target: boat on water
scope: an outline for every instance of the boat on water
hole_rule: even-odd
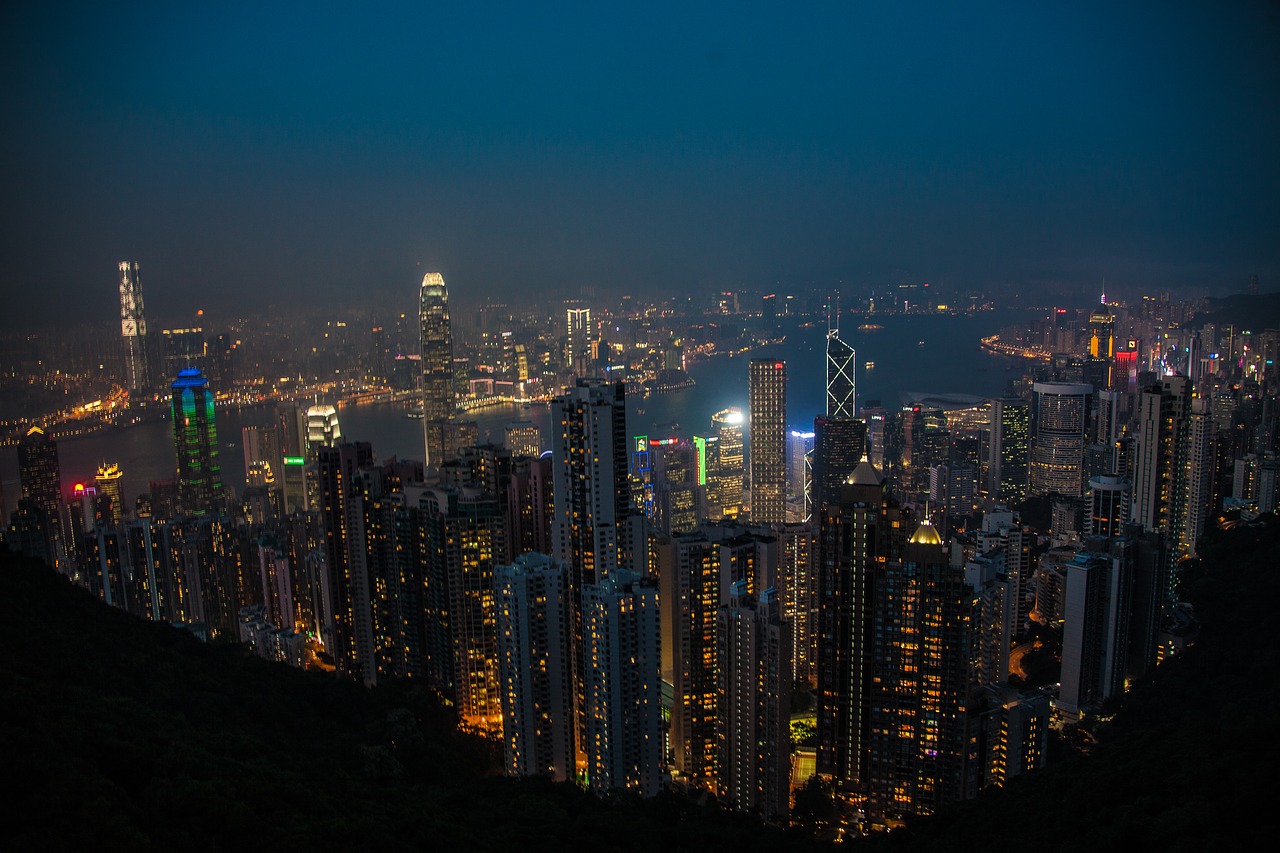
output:
[[[874,323],[865,323],[858,326],[858,331],[878,331],[883,330],[884,326]]]
[[[875,361],[865,361],[864,364],[864,369],[871,370],[875,368]]]

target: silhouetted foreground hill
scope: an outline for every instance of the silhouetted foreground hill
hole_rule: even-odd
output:
[[[369,692],[341,680],[272,665],[106,607],[40,565],[0,552],[0,714],[9,797],[4,828],[8,849],[301,850],[755,850],[812,849],[802,838],[669,796],[648,803],[626,798],[599,800],[569,786],[495,779],[496,749],[452,730],[452,721],[420,692],[395,684]],[[1280,595],[1280,525],[1269,515],[1266,524],[1208,537],[1203,560],[1184,571],[1186,597],[1196,603],[1204,628],[1197,646],[1135,688],[1092,757],[1067,760],[1019,783],[864,847],[911,851],[982,849],[1012,845],[1043,850],[1132,848],[1178,850],[1268,847],[1280,753],[1275,741],[1280,664],[1275,618]]]
[[[570,786],[494,778],[498,753],[489,743],[454,732],[452,720],[419,692],[396,684],[370,691],[333,677],[298,671],[245,656],[239,647],[203,644],[186,633],[108,608],[43,566],[0,551],[0,699],[5,777],[11,782],[2,834],[7,849],[214,850],[572,850],[777,850],[800,840],[746,818],[695,806],[675,796],[644,803],[629,797],[600,800]]]

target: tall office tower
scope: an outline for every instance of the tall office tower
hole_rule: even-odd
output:
[[[982,687],[998,687],[1006,683],[1009,675],[1010,652],[1016,616],[1016,579],[1006,575],[1003,554],[997,553],[978,555],[964,564],[965,581],[975,597],[973,647],[974,677],[976,685]]]
[[[1114,331],[1115,319],[1109,307],[1104,303],[1096,308],[1089,318],[1083,380],[1099,390],[1111,388],[1113,382],[1112,375],[1115,351],[1114,340]]]
[[[623,566],[643,571],[647,553],[644,535],[629,529],[644,522],[643,514],[631,514],[627,462],[625,385],[582,379],[566,394],[551,403],[553,478],[552,556],[568,565],[573,651],[575,705],[575,736],[580,760],[585,760],[586,714],[586,674],[582,658],[585,650],[583,591],[587,585],[599,583]]]
[[[216,425],[214,395],[200,370],[187,369],[180,372],[172,385],[172,417],[174,444],[177,463],[178,497],[181,511],[188,516],[200,516],[217,513],[223,485],[220,478],[219,449]]]
[[[1063,609],[1063,644],[1061,682],[1058,707],[1065,714],[1074,716],[1122,692],[1128,651],[1130,607],[1130,568],[1125,562],[1106,553],[1081,552],[1067,565]]]
[[[732,585],[727,605],[720,608],[716,630],[720,701],[718,724],[717,796],[740,811],[755,811],[767,823],[785,822],[789,811],[791,658],[792,642],[790,621],[785,620],[776,590],[768,588],[755,597],[748,590],[750,585],[745,579]]]
[[[443,440],[439,425],[452,417],[455,409],[453,355],[453,342],[448,302],[448,293],[441,273],[427,273],[421,282],[419,307],[422,408],[424,431],[425,463],[437,467],[443,460],[444,453]]]
[[[541,438],[537,425],[531,421],[515,421],[507,424],[504,431],[505,445],[511,452],[512,456],[523,456],[536,457],[541,454]]]
[[[792,504],[806,504],[810,497],[810,486],[806,477],[806,457],[813,451],[815,433],[790,430],[787,435],[787,501]],[[789,520],[800,522],[803,518]]]
[[[1017,398],[1005,398],[992,401],[992,432],[990,448],[990,459],[988,468],[990,479],[988,490],[998,500],[1013,506],[1020,503],[1028,497],[1028,479],[1030,455],[1030,408],[1025,400]]]
[[[1090,515],[1087,527],[1087,531],[1090,536],[1111,538],[1123,535],[1128,523],[1131,503],[1131,486],[1127,480],[1118,476],[1102,475],[1090,479]]]
[[[658,593],[656,582],[626,570],[619,570],[597,583],[586,585],[582,591],[583,657],[593,663],[586,671],[585,698],[585,757],[589,789],[599,794],[621,789],[649,797],[660,794],[664,784],[662,730]]]
[[[495,577],[499,672],[501,688],[506,775],[511,776],[546,776],[557,782],[573,779],[574,762],[567,567],[542,554],[530,553],[517,558],[512,564],[496,568]]]
[[[813,467],[813,484],[811,488],[811,505],[814,517],[823,503],[838,500],[841,486],[867,454],[866,443],[866,424],[860,419],[843,417],[819,416],[814,420]]]
[[[100,507],[106,504],[104,523],[112,527],[118,527],[123,523],[124,515],[123,475],[118,463],[104,463],[98,467],[95,477],[95,483]]]
[[[584,366],[584,360],[589,357],[592,332],[591,312],[590,308],[571,308],[566,308],[566,347],[565,351],[566,365],[571,371],[577,372],[580,366]]]
[[[710,506],[708,514],[713,518],[735,519],[741,514],[744,492],[744,446],[742,425],[744,420],[741,410],[734,408],[718,411],[712,418],[716,439],[714,457],[708,461],[707,499]]]
[[[377,681],[373,619],[373,595],[368,560],[367,539],[371,532],[367,528],[360,470],[373,466],[373,451],[367,442],[331,446],[319,445],[316,449],[318,498],[328,595],[328,609],[320,634],[339,672],[362,680],[369,686]]]
[[[839,499],[819,508],[819,601],[817,752],[818,772],[831,776],[845,790],[864,790],[869,782],[867,769],[870,729],[873,624],[872,617],[873,596],[876,591],[878,567],[901,558],[906,539],[902,511],[892,499],[888,481],[864,459],[842,487]]]
[[[31,524],[29,547],[23,547],[25,553],[44,558],[51,567],[71,577],[76,573],[72,560],[76,550],[69,514],[62,498],[60,471],[57,444],[38,427],[32,427],[18,445],[18,457],[21,501],[26,503],[30,510],[26,515]]]
[[[947,805],[975,795],[977,766],[969,761],[968,700],[973,649],[973,591],[966,583],[963,569],[950,566],[946,548],[936,530],[925,519],[908,541],[902,560],[890,560],[882,567],[883,577],[872,594],[871,619],[874,627],[868,697],[870,708],[867,769],[868,812],[873,819],[899,818],[906,814],[934,814]]]
[[[1158,531],[1164,535],[1167,561],[1162,600],[1168,601],[1174,591],[1174,573],[1178,559],[1186,554],[1189,433],[1192,389],[1186,377],[1165,376],[1160,382],[1143,388],[1139,399],[1133,473],[1133,521],[1149,531]]]
[[[425,511],[423,521],[428,646],[435,661],[431,662],[433,677],[445,698],[452,699],[463,722],[484,727],[500,725],[501,715],[494,581],[496,556],[506,551],[501,513],[495,496],[473,488],[427,488],[418,501]]]
[[[1038,495],[1055,493],[1071,497],[1082,497],[1084,484],[1084,453],[1089,427],[1089,405],[1093,392],[1092,386],[1084,384],[1044,383],[1033,383],[1034,403],[1032,407],[1031,436],[1030,493]]]
[[[749,366],[749,377],[751,520],[756,523],[785,523],[786,465],[786,402],[787,382],[785,361],[771,359],[752,359]]]
[[[203,328],[167,329],[161,330],[159,344],[160,366],[163,375],[175,375],[183,369],[194,368],[204,371],[207,367],[206,342]]]
[[[314,454],[314,449],[318,447],[331,447],[343,442],[343,438],[337,411],[334,406],[327,404],[310,406],[306,413],[306,441],[309,454]]]
[[[150,372],[149,355],[149,343],[137,262],[121,261],[118,265],[120,280],[119,287],[126,387],[131,395],[142,395],[151,389],[153,382]]]
[[[1187,432],[1187,493],[1186,508],[1187,518],[1179,548],[1189,555],[1195,556],[1197,541],[1204,532],[1207,520],[1214,514],[1215,454],[1215,427],[1208,400],[1202,397],[1192,399]]]
[[[853,347],[841,339],[837,330],[828,331],[826,351],[826,416],[830,418],[852,418],[856,416],[856,352]]]
[[[1124,423],[1123,404],[1125,395],[1113,390],[1098,390],[1096,397],[1096,412],[1093,442],[1108,448],[1114,457],[1116,445],[1121,436]],[[1113,457],[1110,469],[1101,473],[1116,473],[1116,462]]]

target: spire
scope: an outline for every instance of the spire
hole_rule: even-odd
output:
[[[916,544],[942,546],[944,544],[940,535],[937,530],[927,518],[925,518],[910,538],[908,544]]]

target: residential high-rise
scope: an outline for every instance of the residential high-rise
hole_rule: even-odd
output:
[[[1075,715],[1122,691],[1128,652],[1130,608],[1130,587],[1129,568],[1124,561],[1108,554],[1081,552],[1066,566],[1062,664],[1058,707],[1067,715]]]
[[[841,339],[837,330],[828,331],[826,350],[826,416],[833,418],[852,418],[856,416],[856,351],[851,345]]]
[[[214,395],[202,373],[196,369],[185,369],[180,372],[172,385],[171,409],[175,452],[177,463],[178,497],[182,512],[189,516],[201,516],[218,513],[222,489]]]
[[[368,542],[371,532],[366,511],[365,488],[361,480],[361,470],[373,466],[373,451],[367,442],[316,447],[318,499],[326,580],[326,612],[321,627],[321,637],[338,671],[371,685],[376,683],[377,673],[374,640],[372,583],[370,573]]]
[[[145,395],[152,387],[153,382],[150,373],[149,341],[145,317],[137,263],[129,261],[120,261],[118,265],[120,276],[119,289],[126,387],[131,395]]]
[[[789,810],[791,658],[792,642],[790,622],[783,618],[781,601],[773,587],[752,596],[747,579],[733,583],[727,604],[720,608],[716,632],[719,685],[717,792],[722,800],[743,811],[756,811],[765,822],[785,822]]]
[[[816,510],[819,527],[819,580],[817,757],[818,772],[831,776],[842,789],[864,790],[868,782],[867,769],[869,742],[874,629],[872,610],[879,569],[886,562],[900,559],[906,538],[903,513],[892,498],[887,480],[864,458],[842,486],[838,501],[830,501]]]
[[[546,776],[558,782],[574,778],[573,716],[569,608],[566,566],[542,554],[529,553],[496,570],[495,577],[499,672],[501,681],[506,774],[510,776]]]
[[[541,438],[537,425],[531,421],[515,421],[507,424],[505,428],[505,445],[511,452],[512,456],[525,456],[536,457],[541,454]]]
[[[592,664],[585,672],[585,766],[589,789],[600,794],[619,789],[648,797],[657,795],[664,788],[660,663],[660,638],[657,583],[630,571],[619,570],[597,583],[586,585],[582,591],[583,657]]]
[[[1163,533],[1166,549],[1167,564],[1161,600],[1168,600],[1174,589],[1174,569],[1179,558],[1187,553],[1187,525],[1189,462],[1189,435],[1192,389],[1186,377],[1172,375],[1144,388],[1139,397],[1133,475],[1133,521],[1149,531]]]
[[[1187,518],[1179,548],[1188,555],[1195,556],[1197,543],[1214,511],[1215,439],[1215,426],[1208,400],[1200,396],[1192,400],[1187,433],[1187,491],[1186,510]]]
[[[902,560],[889,560],[879,568],[882,575],[872,595],[871,620],[873,625],[871,682],[867,687],[870,710],[866,787],[869,816],[873,819],[900,818],[907,814],[934,814],[947,805],[976,795],[979,766],[970,756],[969,699],[975,635],[973,595],[962,568],[951,566],[943,541],[926,519],[909,539]]]
[[[1090,419],[1090,403],[1093,393],[1091,384],[1033,383],[1034,402],[1032,407],[1031,436],[1030,493],[1038,495],[1053,493],[1071,497],[1082,497],[1085,480],[1084,460]]]
[[[424,431],[425,461],[427,465],[438,466],[443,462],[444,450],[443,424],[454,414],[455,406],[453,356],[453,342],[447,291],[442,275],[436,271],[424,275],[420,288],[420,302],[419,307],[422,408]]]
[[[584,653],[583,591],[589,585],[601,582],[622,566],[643,571],[647,557],[643,514],[632,514],[627,463],[625,384],[608,385],[598,380],[578,380],[576,387],[551,402],[553,480],[552,556],[567,565],[573,649],[576,737],[579,761],[586,761],[586,675],[582,658]]]
[[[774,359],[752,359],[749,366],[751,520],[757,523],[782,523],[786,521],[786,417],[787,379],[785,362]]]
[[[1088,532],[1090,536],[1111,538],[1123,535],[1129,519],[1131,500],[1131,487],[1127,480],[1118,476],[1108,475],[1101,475],[1090,479],[1090,515],[1088,525]]]

